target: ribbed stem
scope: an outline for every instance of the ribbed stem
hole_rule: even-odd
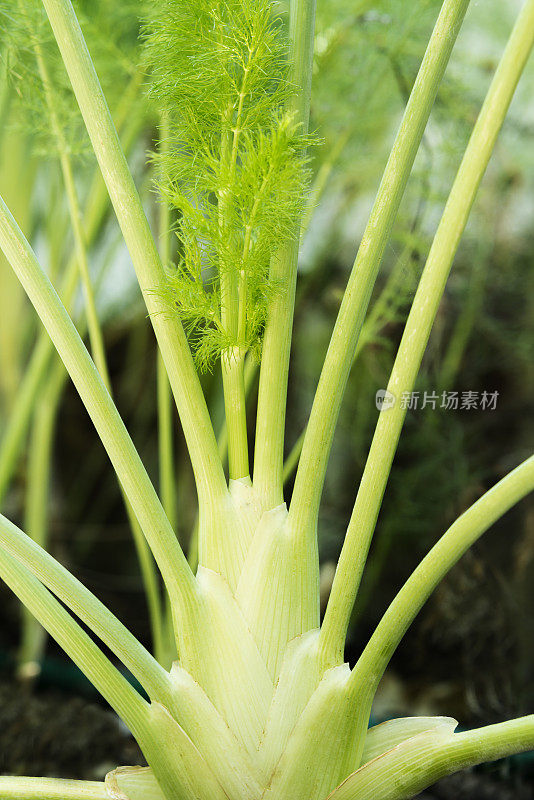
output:
[[[427,48],[388,161],[367,226],[363,235],[332,335],[316,392],[304,440],[291,501],[290,514],[294,526],[302,537],[313,535],[315,528],[328,460],[345,388],[362,326],[378,271],[434,101],[470,0],[445,0]]]
[[[406,413],[401,401],[403,394],[412,390],[453,261],[473,203],[518,82],[534,43],[534,0],[528,0],[517,20],[490,87],[461,163],[436,234],[413,302],[387,388],[397,400],[393,407],[381,411],[360,485],[336,572],[321,634],[321,646],[325,664],[342,663],[345,638],[351,612],[358,589],[389,473]]]
[[[283,502],[283,462],[288,373],[293,321],[299,244],[299,228],[297,227],[291,240],[284,244],[271,260],[270,277],[273,281],[282,285],[283,289],[275,294],[268,309],[262,353],[259,386],[254,461],[254,487],[265,509],[272,509]],[[316,0],[292,0],[290,4],[290,36],[292,73],[291,78],[296,90],[291,102],[291,107],[303,133],[307,132],[308,126],[311,89]]]
[[[244,351],[237,346],[224,351],[221,356],[221,364],[225,402],[228,449],[230,479],[237,479],[249,477],[248,444],[246,410],[246,401],[244,375]]]

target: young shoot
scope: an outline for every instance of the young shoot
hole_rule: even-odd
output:
[[[286,104],[294,89],[289,80],[288,43],[283,24],[271,2],[238,2],[213,3],[208,0],[187,4],[174,0],[151,4],[151,17],[146,26],[146,59],[151,81],[151,93],[168,122],[164,152],[157,157],[160,188],[165,199],[177,212],[178,264],[169,274],[169,300],[186,323],[198,367],[208,369],[216,357],[221,358],[229,439],[230,478],[245,478],[249,474],[243,367],[247,352],[259,359],[269,297],[284,288],[269,276],[269,261],[275,249],[295,235],[295,225],[305,205],[306,151],[309,141]]]

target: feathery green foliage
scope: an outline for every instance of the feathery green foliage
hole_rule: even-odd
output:
[[[214,356],[231,347],[258,351],[269,295],[276,288],[268,277],[269,258],[279,244],[294,234],[294,226],[303,207],[307,138],[302,135],[283,106],[293,90],[288,78],[288,45],[282,19],[275,14],[271,0],[257,2],[234,0],[223,2],[170,0],[154,3],[146,25],[146,61],[151,77],[151,94],[169,122],[170,136],[163,156],[158,157],[161,193],[178,212],[177,234],[180,242],[179,264],[169,274],[169,294],[189,327],[200,367],[209,366]]]

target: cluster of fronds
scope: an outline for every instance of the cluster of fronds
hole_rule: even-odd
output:
[[[170,134],[159,157],[160,188],[165,198],[178,211],[179,264],[169,279],[171,297],[193,333],[197,361],[203,368],[226,347],[238,346],[248,350],[258,349],[269,295],[274,289],[268,277],[269,258],[289,236],[295,235],[295,222],[303,207],[307,137],[298,129],[286,107],[292,91],[288,75],[288,46],[281,19],[274,14],[271,0],[193,0],[167,0],[155,3],[146,28],[146,61],[151,77],[151,92],[168,121]]]

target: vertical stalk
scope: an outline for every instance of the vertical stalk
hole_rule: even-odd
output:
[[[93,289],[91,283],[85,238],[82,221],[82,216],[77,194],[67,142],[57,114],[53,88],[42,49],[26,19],[29,34],[43,87],[47,109],[49,113],[52,132],[55,138],[58,151],[64,186],[66,191],[70,219],[74,237],[76,256],[85,298],[87,321],[93,359],[108,389],[110,384],[104,349],[103,337],[97,312]],[[19,6],[24,15],[24,8],[19,0]]]
[[[227,348],[221,353],[221,367],[228,440],[229,474],[231,479],[247,478],[249,474],[248,451],[248,442],[243,371],[245,353],[241,345],[244,340],[243,321],[246,310],[244,291],[244,270],[240,270],[239,278],[225,269],[220,269],[221,298],[221,318],[223,329],[230,340],[238,343],[234,346]],[[232,119],[233,110],[231,106],[223,120],[223,129],[221,151],[221,180],[222,186],[219,196],[220,234],[223,246],[227,237],[232,235],[228,222],[229,205],[232,201],[232,188],[235,178],[245,90],[248,73],[246,66],[240,91],[235,126]],[[229,134],[233,127],[233,136]]]
[[[42,0],[44,5],[84,120],[127,246],[129,250],[165,365],[181,420],[195,475],[200,502],[210,507],[217,505],[226,494],[226,484],[207,407],[181,322],[166,300],[166,277],[140,199],[118,139],[116,131],[81,30],[70,0]]]
[[[338,564],[321,632],[320,643],[325,666],[342,662],[345,638],[351,612],[359,586],[366,558],[406,412],[401,401],[403,394],[412,390],[453,261],[480,183],[485,171],[519,79],[534,44],[534,0],[527,0],[517,20],[487,94],[461,163],[427,259],[405,328],[387,388],[397,398],[394,406],[380,413]]]
[[[316,392],[304,440],[293,492],[290,513],[294,525],[300,536],[311,536],[315,528],[328,460],[345,388],[357,343],[376,277],[438,89],[470,0],[445,0],[435,26],[422,62],[388,161],[367,226],[363,235],[332,335]]]
[[[163,359],[158,348],[157,359],[157,395],[158,441],[160,496],[164,510],[173,529],[177,531],[176,480],[174,456],[174,438],[171,388]],[[165,591],[163,609],[160,602],[161,627],[159,644],[156,656],[161,664],[171,664],[176,653],[172,632],[172,614],[169,604],[169,596]],[[160,196],[158,227],[160,256],[164,269],[171,263],[171,206]],[[159,150],[163,155],[168,151],[170,131],[168,114],[164,114],[160,121]]]
[[[272,300],[267,315],[260,372],[254,458],[254,486],[266,510],[283,503],[283,462],[288,373],[292,333],[299,244],[299,228],[271,259],[270,277],[276,284],[280,283],[283,287]],[[291,107],[304,134],[308,129],[311,88],[316,0],[291,0],[290,11],[291,80],[296,89],[291,101]]]
[[[48,539],[48,503],[52,455],[52,448],[59,401],[64,381],[64,367],[59,360],[54,364],[52,372],[43,393],[39,398],[35,408],[33,425],[30,442],[27,482],[28,490],[26,504],[25,527],[32,539],[44,548]],[[18,675],[25,679],[33,679],[40,671],[40,661],[45,638],[45,631],[26,608],[22,605],[22,621],[21,640],[18,657]]]
[[[229,468],[229,475],[231,479],[248,478],[249,474],[245,384],[244,379],[244,366],[245,354],[243,349],[238,346],[226,349],[222,354],[221,361],[226,414]]]
[[[162,503],[172,527],[176,530],[176,494],[173,447],[172,403],[172,393],[162,356],[158,350],[157,369],[158,443],[160,476],[160,491]],[[161,197],[159,203],[159,217],[158,221],[159,235],[159,246],[163,267],[169,265],[171,258],[171,214],[169,204]],[[169,129],[168,116],[161,119],[159,149],[162,154],[168,150],[170,133]]]

